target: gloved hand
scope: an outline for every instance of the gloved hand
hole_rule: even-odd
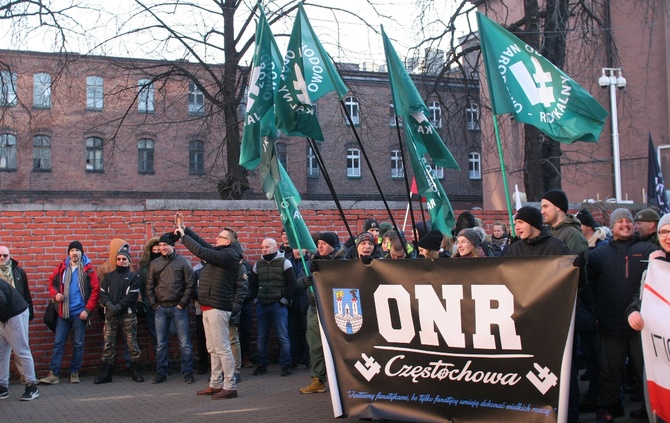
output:
[[[312,286],[313,282],[313,280],[312,276],[305,276],[303,279],[303,283],[305,287],[309,287]]]
[[[309,270],[310,274],[312,274],[317,271],[318,271],[318,265],[316,260],[311,260],[309,266]]]
[[[584,251],[580,252],[574,260],[573,262],[573,266],[580,268],[584,267],[586,265],[586,261]]]
[[[105,302],[106,314],[111,317],[116,316],[119,314],[119,313],[115,305],[110,301],[109,300],[106,304]]]
[[[372,263],[373,257],[369,255],[364,255],[360,257],[362,258],[361,259],[363,264],[368,265]]]
[[[125,307],[121,304],[116,304],[115,306],[118,315],[126,314],[127,310],[127,307]]]
[[[290,301],[285,298],[281,298],[279,302],[281,306],[282,305],[288,307],[290,305]]]

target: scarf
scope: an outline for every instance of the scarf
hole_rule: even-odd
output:
[[[8,261],[6,265],[0,265],[0,278],[4,279],[5,280],[13,287],[15,287],[15,284],[13,276],[12,265],[11,261]]]
[[[65,319],[69,318],[69,303],[70,285],[72,277],[72,266],[68,262],[63,276],[63,282],[64,290],[63,294],[64,298],[62,304],[62,318]],[[78,281],[80,288],[80,292],[84,292],[84,279],[85,274],[84,269],[83,258],[79,262],[77,267],[78,271]]]

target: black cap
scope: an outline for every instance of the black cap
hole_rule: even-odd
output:
[[[530,206],[524,206],[518,210],[515,216],[515,220],[520,220],[525,222],[538,229],[542,229],[542,216],[540,210],[534,207]]]
[[[78,241],[72,241],[69,245],[67,251],[68,255],[71,249],[79,249],[77,250],[81,251],[82,255],[84,254],[84,250],[82,244]]]
[[[543,195],[542,199],[546,199],[565,213],[568,211],[569,205],[568,199],[564,191],[557,189],[553,189],[548,191]]]
[[[173,233],[169,232],[162,235],[159,240],[159,244],[161,243],[165,243],[174,246],[176,242],[179,238],[180,237],[176,235]]]

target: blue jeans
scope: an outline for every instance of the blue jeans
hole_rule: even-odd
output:
[[[264,305],[259,302],[256,306],[258,333],[257,345],[259,365],[268,365],[268,350],[267,346],[271,324],[273,325],[278,339],[280,354],[279,362],[282,367],[290,367],[292,361],[291,356],[289,335],[288,334],[288,308],[278,303]]]
[[[56,376],[60,375],[61,365],[63,357],[65,344],[71,329],[73,330],[73,353],[70,365],[70,373],[78,373],[82,365],[84,350],[84,344],[85,330],[87,321],[80,319],[78,314],[65,319],[58,317],[55,337],[55,341],[50,365],[50,369]]]
[[[189,326],[189,320],[188,309],[180,309],[176,306],[170,307],[159,306],[155,311],[155,324],[157,339],[157,349],[156,354],[157,372],[164,375],[168,374],[169,365],[168,356],[168,341],[171,321],[173,322],[177,330],[177,335],[179,343],[181,359],[181,370],[182,374],[192,373],[192,349]]]

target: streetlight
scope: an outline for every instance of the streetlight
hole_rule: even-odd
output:
[[[620,163],[619,138],[618,127],[618,120],[616,94],[616,88],[622,89],[626,87],[627,83],[626,79],[622,75],[622,68],[602,68],[602,76],[599,78],[598,83],[602,89],[609,87],[610,91],[610,105],[611,109],[612,135],[614,166],[615,197],[618,204],[622,202],[621,184]]]

